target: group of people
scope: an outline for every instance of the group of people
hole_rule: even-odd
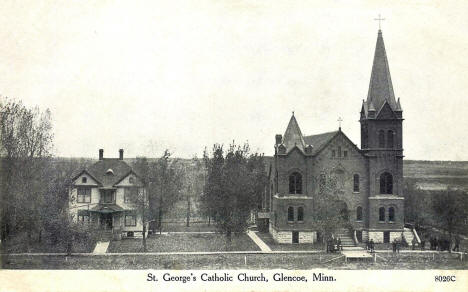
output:
[[[370,239],[370,241],[367,241],[366,244],[366,249],[372,253],[373,252],[374,252],[375,245],[373,239]]]
[[[429,241],[430,243],[430,250],[444,251],[446,250],[450,252],[451,251],[459,251],[460,238],[457,235],[454,240],[454,245],[452,249],[451,248],[452,243],[449,239],[440,237],[439,238],[435,237],[430,237]]]
[[[395,238],[392,243],[392,247],[393,253],[399,253],[401,248],[401,243],[399,239]]]
[[[327,253],[332,252],[341,251],[342,249],[341,239],[340,237],[336,238],[332,236],[332,237],[327,240]]]

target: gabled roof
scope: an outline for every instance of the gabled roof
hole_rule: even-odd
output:
[[[100,181],[85,169],[83,170],[80,171],[80,172],[73,176],[72,181],[74,181],[84,173],[85,173],[89,176],[99,184],[100,184]]]
[[[287,128],[283,136],[282,144],[286,147],[286,152],[288,152],[294,148],[295,147],[299,148],[303,153],[304,151],[305,143],[301,131],[294,115],[293,113],[290,120]]]
[[[95,177],[98,182],[100,182],[103,187],[111,187],[123,178],[128,175],[132,168],[124,161],[119,159],[113,158],[103,158],[87,168],[86,171],[94,177]],[[106,173],[110,169],[112,170],[113,174]]]
[[[334,132],[330,132],[314,135],[306,136],[305,135],[304,140],[307,145],[311,145],[313,146],[311,154],[314,155],[316,154],[325,147],[328,143],[330,141],[336,136],[339,131],[332,131]]]
[[[375,51],[371,75],[367,99],[366,104],[368,108],[366,112],[371,109],[372,105],[377,111],[381,109],[385,101],[387,101],[392,110],[397,110],[398,105],[395,99],[389,66],[381,30],[379,30]]]

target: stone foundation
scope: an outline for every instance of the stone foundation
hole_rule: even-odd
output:
[[[278,231],[270,225],[269,227],[269,231],[275,241],[275,242],[280,243],[292,244],[292,232],[294,231]],[[312,243],[316,242],[317,238],[317,233],[312,231],[298,231],[299,235],[299,243]]]
[[[369,231],[368,234],[368,239],[371,240],[371,238],[374,242],[375,243],[383,243],[384,241],[384,231]],[[395,239],[401,240],[401,232],[397,231],[398,232],[390,232],[389,240],[390,244]],[[364,232],[366,231],[363,231],[363,240],[365,243],[364,236]]]

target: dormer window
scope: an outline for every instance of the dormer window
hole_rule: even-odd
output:
[[[106,172],[107,175],[114,175],[114,173],[112,169],[108,169]]]
[[[87,183],[87,177],[82,177],[82,183]]]

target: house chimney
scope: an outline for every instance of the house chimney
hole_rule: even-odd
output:
[[[275,137],[275,141],[277,145],[282,143],[282,136],[281,134],[277,134]]]
[[[103,154],[104,150],[103,149],[99,149],[99,160],[103,160]]]
[[[124,150],[123,149],[119,149],[119,160],[123,160]]]

